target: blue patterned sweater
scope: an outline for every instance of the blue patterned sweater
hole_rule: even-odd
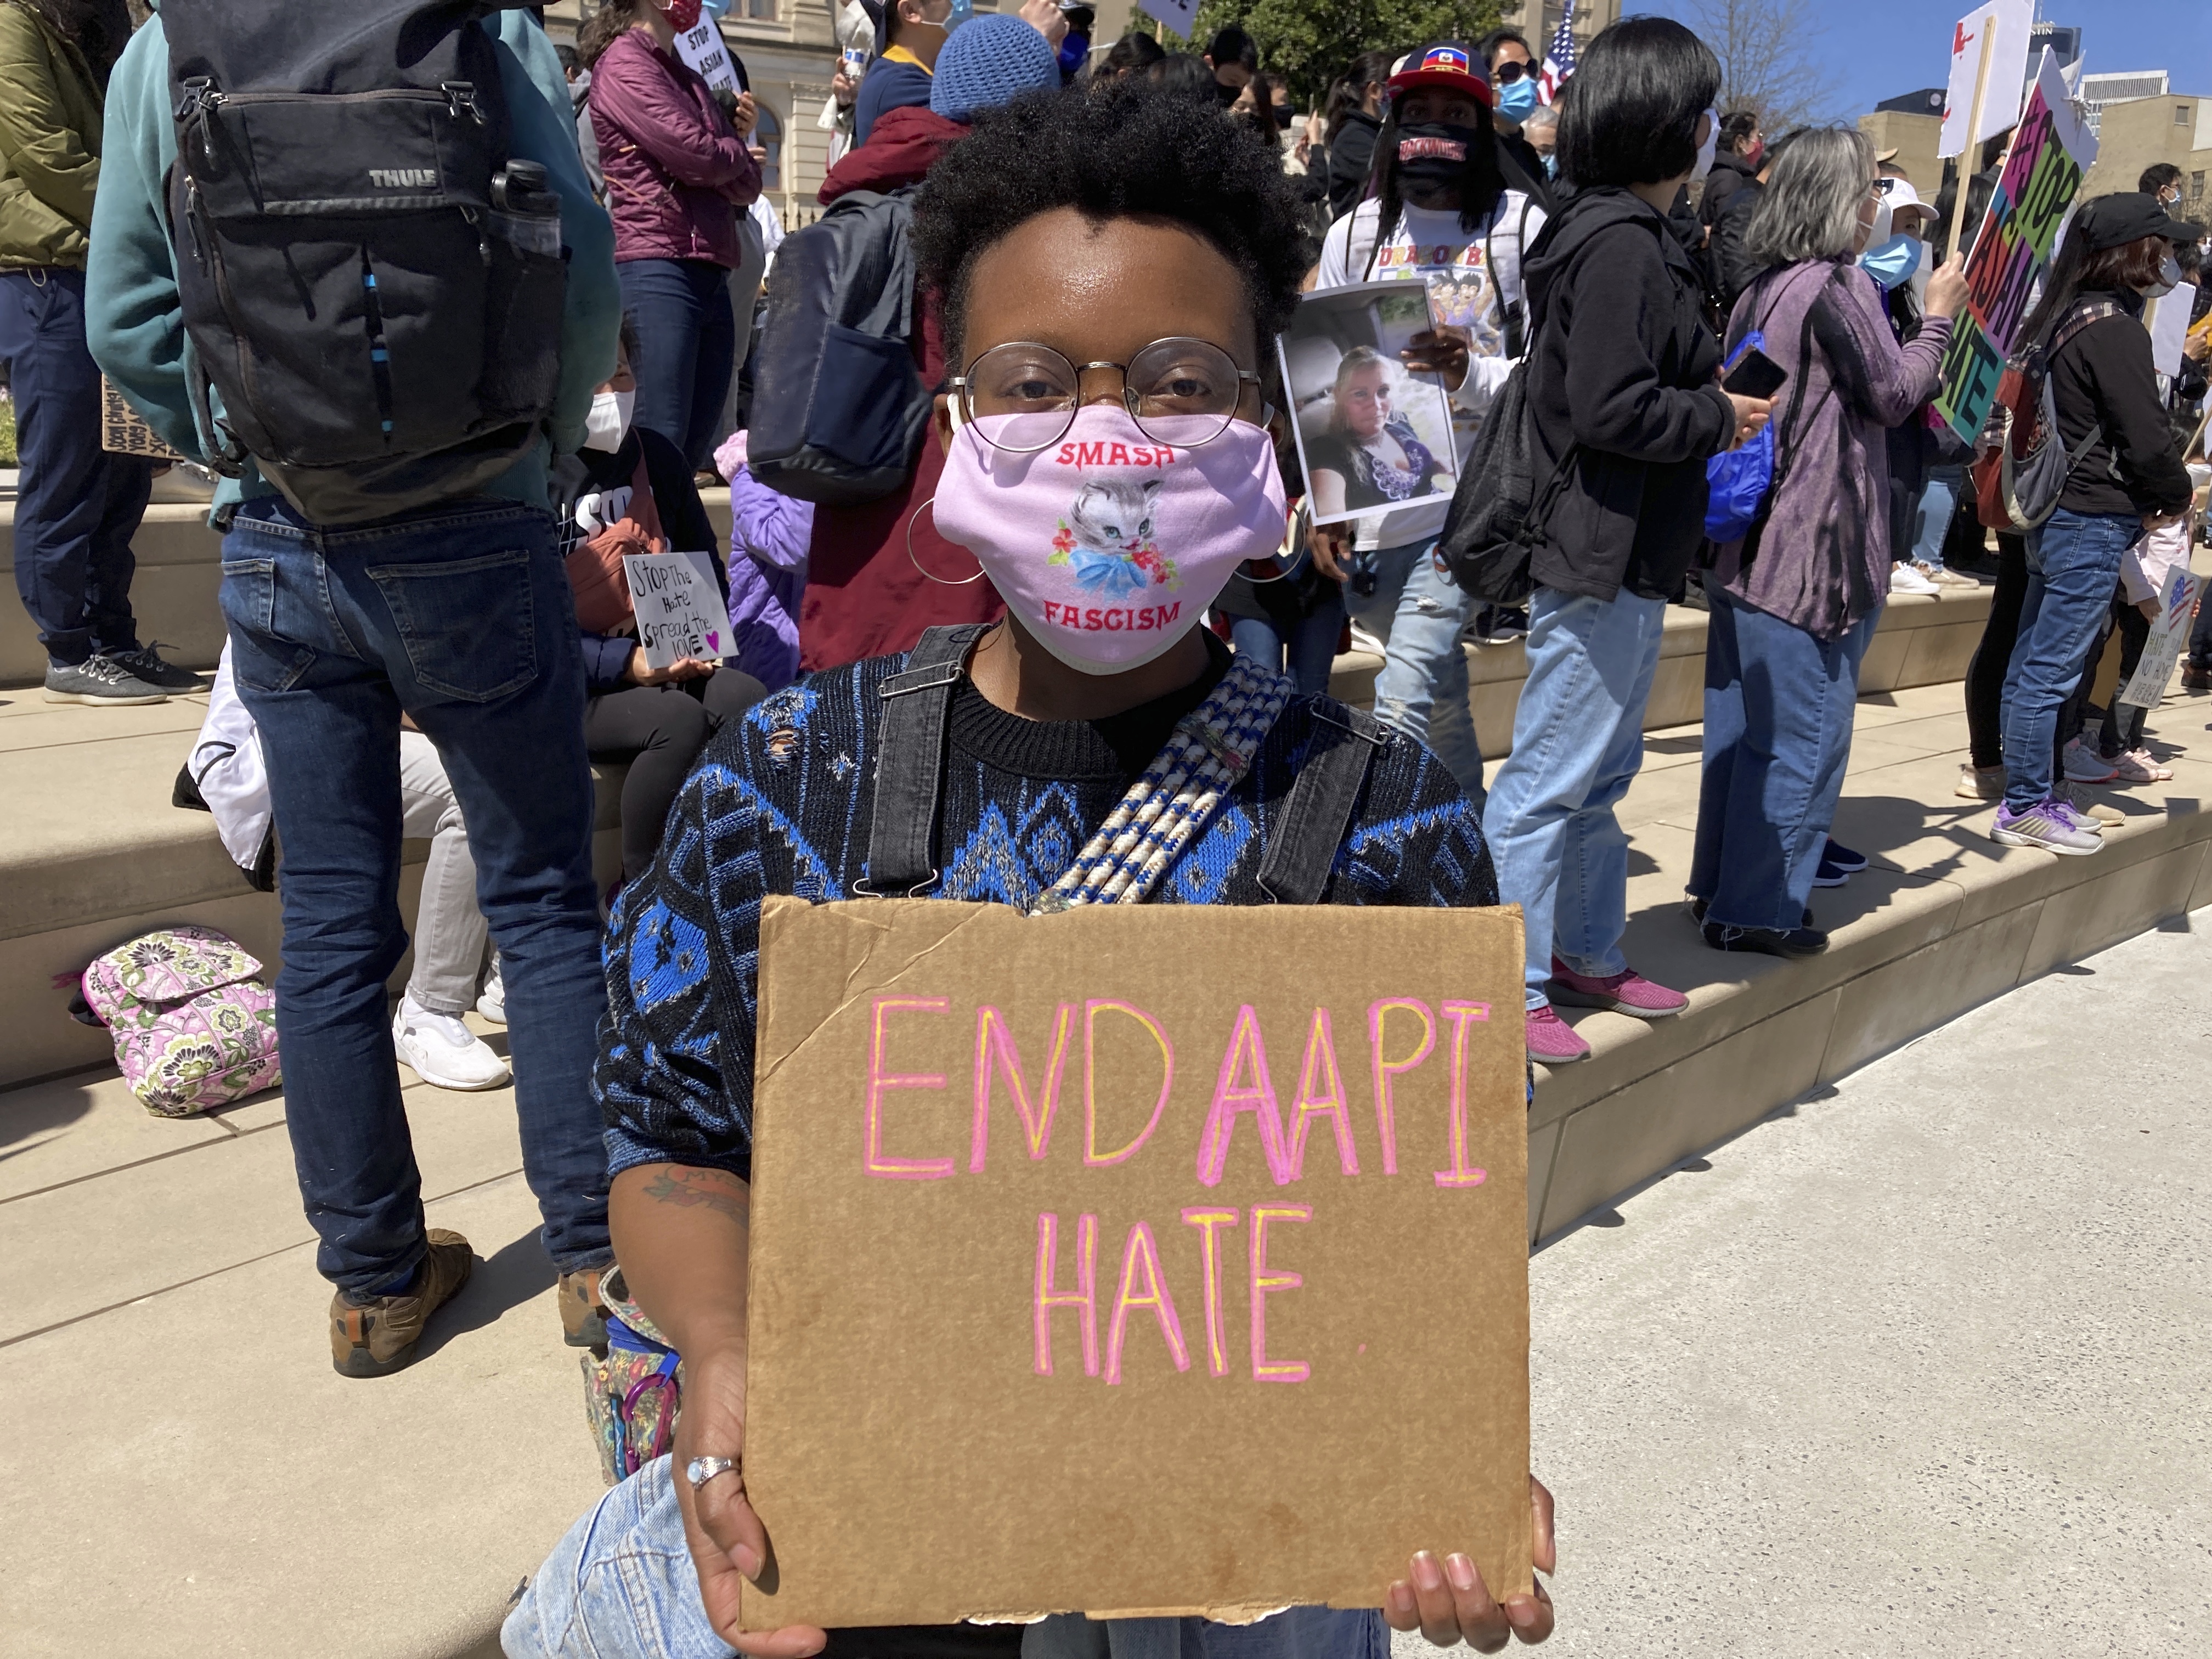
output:
[[[820,902],[845,897],[865,871],[881,683],[906,660],[888,656],[823,672],[769,696],[710,742],[672,810],[655,868],[622,893],[606,953],[609,1003],[593,1087],[607,1121],[611,1175],[647,1162],[716,1166],[749,1178],[757,1007],[757,923],[763,896],[782,892]],[[1212,672],[1195,685],[1104,721],[1036,723],[995,708],[963,679],[954,696],[939,845],[944,873],[936,896],[1029,906],[1056,880],[1226,663],[1218,653]],[[1324,897],[1331,903],[1477,907],[1499,902],[1478,813],[1436,758],[1416,741],[1395,736],[1378,751]],[[1265,845],[1315,729],[1313,699],[1297,697],[1287,705],[1244,777],[1157,887],[1151,902],[1231,904],[1267,902],[1255,881]]]

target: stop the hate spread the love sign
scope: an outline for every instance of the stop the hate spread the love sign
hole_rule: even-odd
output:
[[[775,1570],[745,1600],[749,1629],[1174,1611],[1244,1620],[1293,1603],[1375,1606],[1417,1549],[1470,1553],[1498,1594],[1528,1587],[1526,1111],[1518,911],[1149,905],[1030,917],[1007,907],[916,900],[822,904],[775,896],[763,907],[756,1095],[746,1482],[770,1535]]]

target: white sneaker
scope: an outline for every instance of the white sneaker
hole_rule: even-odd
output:
[[[1972,576],[1942,567],[1924,568],[1916,566],[1920,574],[1940,586],[1955,588],[1979,588],[1983,584]]]
[[[1380,656],[1386,655],[1387,645],[1357,621],[1349,623],[1352,648]]]
[[[474,1091],[501,1087],[513,1075],[506,1061],[469,1030],[459,1017],[437,1013],[419,1007],[410,995],[404,995],[394,1018],[393,1039],[398,1059],[416,1071],[422,1081],[447,1090]]]
[[[500,963],[495,958],[476,1005],[476,1012],[487,1021],[502,1026],[507,1024],[504,1006],[503,981]]]
[[[1902,593],[1935,595],[1942,590],[1909,562],[1893,563],[1890,590],[1893,595]]]

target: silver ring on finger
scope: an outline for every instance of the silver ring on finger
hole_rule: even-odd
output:
[[[690,1460],[685,1468],[686,1479],[696,1492],[714,1479],[738,1468],[737,1459],[719,1456],[697,1456]]]

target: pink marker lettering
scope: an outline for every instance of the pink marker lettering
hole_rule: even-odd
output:
[[[1397,1172],[1393,1089],[1395,1078],[1419,1066],[1431,1053],[1434,1042],[1434,1019],[1426,1004],[1419,999],[1382,999],[1370,1005],[1369,1024],[1376,1116],[1382,1152],[1383,1174],[1394,1175]],[[1398,1009],[1415,1013],[1423,1020],[1423,1036],[1417,1048],[1405,1059],[1393,1060],[1386,1058],[1383,1037],[1387,1014]]]
[[[955,1168],[951,1158],[910,1159],[890,1157],[883,1151],[883,1096],[894,1088],[944,1088],[945,1080],[942,1074],[891,1074],[884,1069],[886,1015],[896,1011],[944,1012],[949,1010],[949,999],[880,996],[874,1000],[872,1042],[866,1110],[865,1158],[866,1173],[881,1178],[928,1180],[949,1176]]]
[[[1447,1188],[1471,1188],[1481,1185],[1486,1178],[1486,1170],[1468,1164],[1467,1085],[1467,1054],[1469,1025],[1490,1019],[1489,1005],[1448,1000],[1441,1004],[1442,1013],[1453,1024],[1450,1064],[1450,1170],[1434,1173],[1437,1185]]]
[[[1140,1149],[1158,1127],[1171,1092],[1175,1067],[1172,1044],[1157,1020],[1134,1006],[1111,999],[1093,999],[1085,1003],[1085,1164],[1095,1168],[1124,1164]],[[1158,1046],[1163,1066],[1163,1078],[1155,1106],[1145,1127],[1122,1148],[1109,1154],[1098,1152],[1096,1142],[1095,1054],[1096,1020],[1102,1012],[1115,1012],[1133,1018],[1144,1027]]]
[[[1024,1076],[1019,1053],[1000,1010],[988,1005],[978,1009],[974,1073],[974,1104],[969,1170],[979,1173],[985,1169],[994,1067],[1005,1078],[1024,1128],[1030,1155],[1034,1161],[1044,1158],[1060,1090],[1074,1015],[1073,1004],[1059,1004],[1042,1085],[1034,1106]]]
[[[1127,1237],[1117,1296],[1109,1324],[1104,1381],[1110,1386],[1122,1382],[1122,1361],[1127,1318],[1132,1308],[1151,1308],[1177,1371],[1188,1370],[1191,1359],[1170,1293],[1166,1286],[1157,1248],[1149,1224],[1140,1221],[1133,1225]],[[1136,1291],[1136,1283],[1140,1271],[1146,1285],[1141,1294]]]
[[[1302,1178],[1306,1139],[1316,1116],[1331,1120],[1342,1173],[1349,1176],[1359,1174],[1358,1157],[1349,1123],[1349,1112],[1334,1044],[1330,1014],[1325,1007],[1316,1007],[1302,1066],[1298,1097],[1294,1109],[1290,1144],[1290,1171],[1292,1180]],[[1326,1091],[1317,1092],[1317,1085],[1325,1071]]]
[[[1187,1208],[1180,1212],[1183,1224],[1200,1229],[1201,1243],[1202,1282],[1210,1374],[1218,1377],[1226,1376],[1228,1368],[1221,1288],[1221,1264],[1218,1234],[1220,1228],[1237,1226],[1239,1212],[1236,1208],[1214,1209]]]
[[[1099,1369],[1095,1290],[1097,1218],[1087,1212],[1078,1217],[1076,1291],[1066,1292],[1055,1290],[1059,1217],[1054,1212],[1040,1213],[1033,1297],[1034,1370],[1038,1376],[1054,1375],[1051,1313],[1057,1307],[1079,1310],[1079,1328],[1085,1375],[1096,1377]]]
[[[1298,1288],[1304,1284],[1300,1273],[1270,1271],[1266,1257],[1267,1224],[1271,1221],[1310,1221],[1312,1212],[1310,1206],[1254,1206],[1251,1212],[1250,1283],[1252,1367],[1254,1378],[1259,1382],[1297,1382],[1309,1379],[1311,1367],[1304,1361],[1271,1361],[1267,1355],[1265,1296],[1273,1291]]]
[[[1196,1160],[1197,1179],[1210,1188],[1221,1180],[1237,1115],[1249,1110],[1255,1115],[1271,1177],[1279,1187],[1290,1182],[1292,1170],[1277,1097],[1272,1087],[1262,1038],[1254,1008],[1248,1005],[1241,1006],[1222,1066]],[[1251,1081],[1240,1085],[1237,1079],[1242,1072],[1249,1072]]]

